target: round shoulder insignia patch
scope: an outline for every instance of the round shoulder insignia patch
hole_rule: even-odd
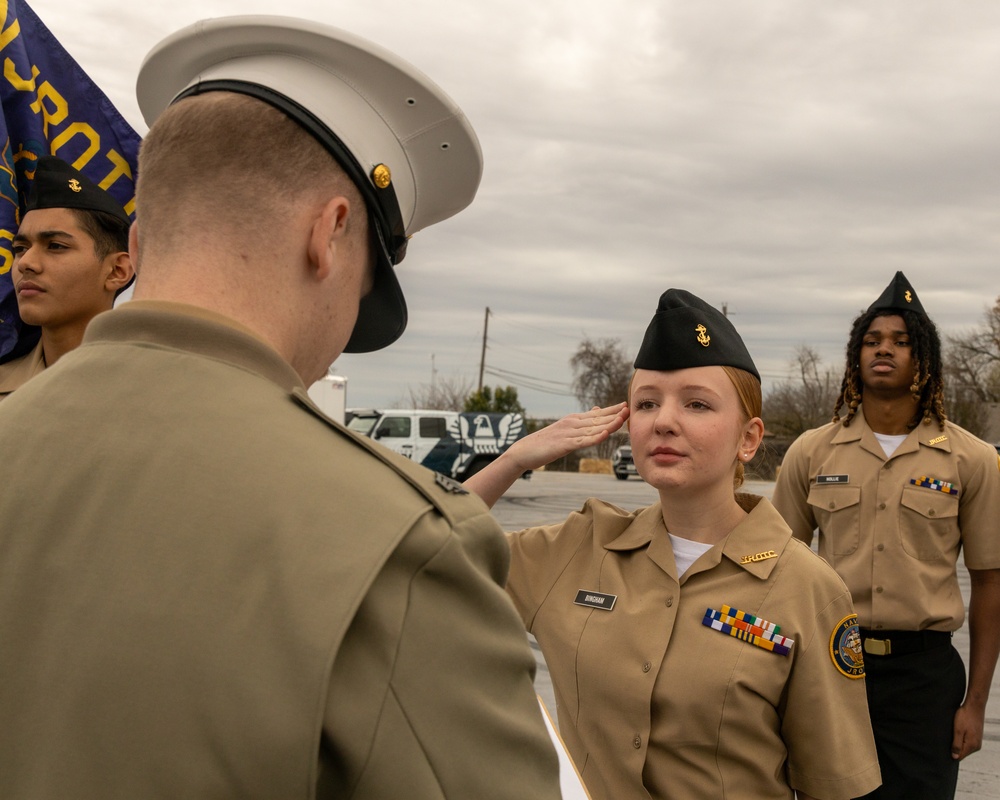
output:
[[[845,676],[852,679],[859,679],[865,676],[861,636],[857,616],[852,614],[842,619],[833,630],[830,640],[830,654],[833,662],[838,671]]]

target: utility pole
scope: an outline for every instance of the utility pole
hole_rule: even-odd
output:
[[[490,313],[489,307],[485,308],[484,327],[479,375],[478,390],[481,394],[483,387],[483,379],[487,338],[488,320]]]
[[[729,314],[728,313],[728,304],[727,302],[723,302],[721,306],[722,313],[725,318],[728,318]]]

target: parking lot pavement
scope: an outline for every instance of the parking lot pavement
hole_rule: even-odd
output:
[[[596,497],[630,510],[644,506],[656,500],[656,491],[638,479],[621,481],[610,475],[546,472],[540,471],[527,480],[519,480],[494,507],[494,514],[504,529],[513,530],[560,521],[573,511],[579,509],[587,498]],[[982,750],[966,759],[961,766],[956,800],[1000,800],[1000,669],[993,676]],[[549,674],[536,643],[531,641],[539,666],[536,681],[536,689],[555,719],[555,705]],[[955,634],[954,643],[967,665],[969,644],[967,626]],[[745,491],[771,497],[773,482],[747,482]],[[960,566],[959,579],[963,595],[968,603],[969,581],[967,570]]]

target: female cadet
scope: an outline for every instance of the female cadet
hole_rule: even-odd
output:
[[[628,404],[572,415],[520,441],[465,485],[492,505],[520,475],[574,449],[603,440],[628,419],[634,460],[641,477],[659,491],[659,503],[630,513],[593,498],[562,523],[509,534],[512,562],[507,588],[526,625],[540,643],[553,679],[560,731],[594,800],[649,797],[688,800],[695,798],[852,798],[878,787],[880,777],[866,704],[858,627],[849,592],[830,567],[798,542],[766,498],[733,493],[763,437],[760,377],[737,331],[722,314],[688,292],[672,289],[663,294],[638,354]]]

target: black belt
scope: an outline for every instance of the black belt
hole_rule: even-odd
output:
[[[879,657],[911,654],[950,645],[952,634],[948,632],[927,630],[921,631],[898,631],[861,629],[862,645],[865,654]]]

